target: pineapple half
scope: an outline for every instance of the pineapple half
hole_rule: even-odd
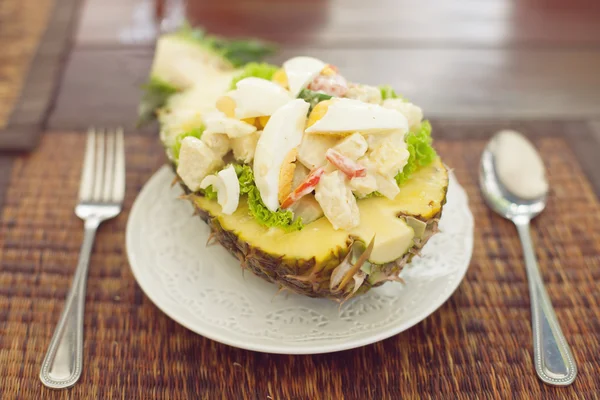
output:
[[[328,219],[323,217],[304,226],[302,230],[284,233],[280,230],[262,226],[249,214],[246,200],[241,198],[238,209],[231,215],[224,215],[218,202],[192,192],[182,183],[186,198],[194,205],[197,214],[211,227],[213,238],[240,260],[242,268],[248,269],[265,280],[278,284],[280,288],[312,297],[321,297],[342,301],[389,281],[401,281],[400,272],[422,248],[431,236],[435,234],[445,201],[448,184],[448,171],[440,160],[436,159],[429,165],[418,170],[401,186],[399,195],[392,200],[382,197],[374,197],[358,200],[361,221],[360,225],[348,231],[334,229]],[[169,113],[158,113],[161,124],[161,139],[175,168],[171,150],[174,134],[196,123],[200,117],[196,104],[211,105],[226,89],[231,79],[238,70],[227,63],[214,62],[216,55],[189,38],[171,34],[161,37],[158,42],[150,82],[159,82],[158,90],[150,94],[151,107],[167,106]],[[177,65],[173,56],[178,54],[184,62]],[[143,100],[139,110],[149,109]],[[198,78],[198,71],[202,71],[202,77]]]
[[[216,201],[192,193],[187,196],[202,219],[210,226],[213,238],[240,260],[242,268],[248,269],[265,280],[278,284],[281,288],[312,297],[323,297],[342,301],[389,281],[398,281],[401,270],[437,231],[438,222],[445,202],[448,183],[448,171],[437,158],[432,164],[417,171],[401,188],[400,194],[393,200],[382,197],[375,197],[359,200],[358,204],[361,215],[361,224],[349,233],[342,230],[334,230],[327,218],[321,218],[307,225],[301,230],[283,234],[260,225],[249,215],[246,203],[242,201],[236,212],[231,215],[222,214]]]

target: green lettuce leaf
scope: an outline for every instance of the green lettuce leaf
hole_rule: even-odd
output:
[[[203,190],[201,188],[200,191],[207,199],[212,200],[216,200],[218,196],[218,193],[213,189],[212,185]]]
[[[228,39],[213,35],[208,35],[202,28],[194,28],[186,22],[176,33],[179,37],[196,42],[208,48],[229,61],[233,67],[240,67],[250,62],[259,61],[272,54],[277,50],[273,44],[253,39]]]
[[[176,136],[174,143],[171,148],[171,153],[175,162],[178,162],[180,150],[181,150],[181,143],[183,139],[189,136],[192,136],[200,139],[205,128],[203,125],[190,131],[182,133]]]
[[[241,73],[234,77],[230,85],[230,89],[235,89],[238,82],[243,79],[250,77],[255,77],[270,80],[279,68],[278,66],[265,63],[252,62],[245,65],[243,70]]]
[[[143,95],[140,103],[138,107],[138,119],[137,123],[138,127],[154,119],[155,117],[155,111],[159,108],[165,105],[169,97],[179,91],[177,88],[157,78],[151,78],[146,84],[142,85]]]
[[[425,120],[420,125],[409,132],[406,136],[407,147],[410,155],[407,164],[401,172],[397,174],[395,178],[398,184],[401,185],[406,182],[415,171],[419,168],[430,164],[437,156],[436,152],[432,146],[431,130],[431,126],[429,122]]]
[[[258,189],[254,181],[253,171],[249,165],[234,165],[240,184],[240,194],[246,194],[250,213],[256,220],[260,224],[267,227],[274,227],[282,229],[287,232],[301,230],[304,226],[300,217],[294,222],[293,212],[280,210],[275,212],[270,211],[263,202]]]
[[[381,93],[382,99],[382,100],[391,99],[401,99],[405,101],[407,100],[402,96],[396,93],[396,91],[389,85],[382,85],[380,86],[379,87]]]
[[[309,113],[319,102],[330,99],[334,97],[327,94],[314,91],[306,89],[302,89],[297,97],[306,101],[310,104]]]

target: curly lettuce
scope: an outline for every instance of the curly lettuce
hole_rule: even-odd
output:
[[[398,94],[397,93],[390,85],[380,85],[379,89],[381,93],[382,100],[393,99],[400,99],[404,101],[406,101],[406,99],[402,96]]]
[[[251,62],[245,65],[241,73],[235,76],[232,81],[230,85],[230,89],[235,89],[238,82],[243,79],[250,77],[255,77],[270,80],[279,68],[278,66],[266,63]]]
[[[206,189],[202,190],[203,189],[200,190],[201,192],[207,199],[212,200],[216,200],[218,197],[218,193],[213,189],[212,184],[210,187],[209,185]]]
[[[304,227],[301,218],[294,220],[293,212],[280,210],[275,212],[269,210],[263,202],[258,189],[254,181],[253,171],[249,165],[234,165],[240,185],[240,194],[246,194],[248,204],[249,212],[259,224],[268,227],[274,227],[282,229],[287,232],[300,230]]]
[[[401,172],[396,175],[395,179],[399,186],[405,183],[418,168],[429,165],[438,156],[432,146],[431,129],[431,124],[425,120],[420,125],[409,132],[405,138],[410,156],[407,163]]]

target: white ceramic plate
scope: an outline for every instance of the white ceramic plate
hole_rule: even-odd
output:
[[[198,217],[192,217],[192,207],[187,201],[177,200],[182,191],[178,186],[170,187],[174,176],[168,167],[162,167],[147,183],[134,203],[128,222],[126,238],[128,256],[133,273],[144,292],[163,312],[182,325],[199,334],[219,342],[245,349],[271,353],[298,354],[325,353],[353,348],[377,342],[406,330],[431,314],[449,298],[464,277],[471,258],[473,241],[473,218],[468,206],[466,194],[451,174],[447,201],[440,224],[441,232],[433,237],[425,247],[422,257],[416,259],[400,274],[407,284],[391,282],[348,301],[341,307],[332,301],[291,294],[276,295],[277,287],[247,272],[243,274],[238,261],[219,245],[204,247],[210,230]]]

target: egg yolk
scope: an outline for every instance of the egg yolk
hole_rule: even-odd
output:
[[[306,129],[313,125],[319,120],[324,117],[327,112],[329,107],[333,102],[332,100],[325,100],[318,103],[313,109],[310,113],[306,125]]]
[[[235,110],[236,104],[234,100],[231,97],[227,96],[222,96],[217,100],[216,104],[216,108],[230,118],[233,118],[235,114]]]
[[[287,89],[288,87],[288,81],[287,76],[284,69],[280,68],[274,74],[272,78],[272,81]]]

